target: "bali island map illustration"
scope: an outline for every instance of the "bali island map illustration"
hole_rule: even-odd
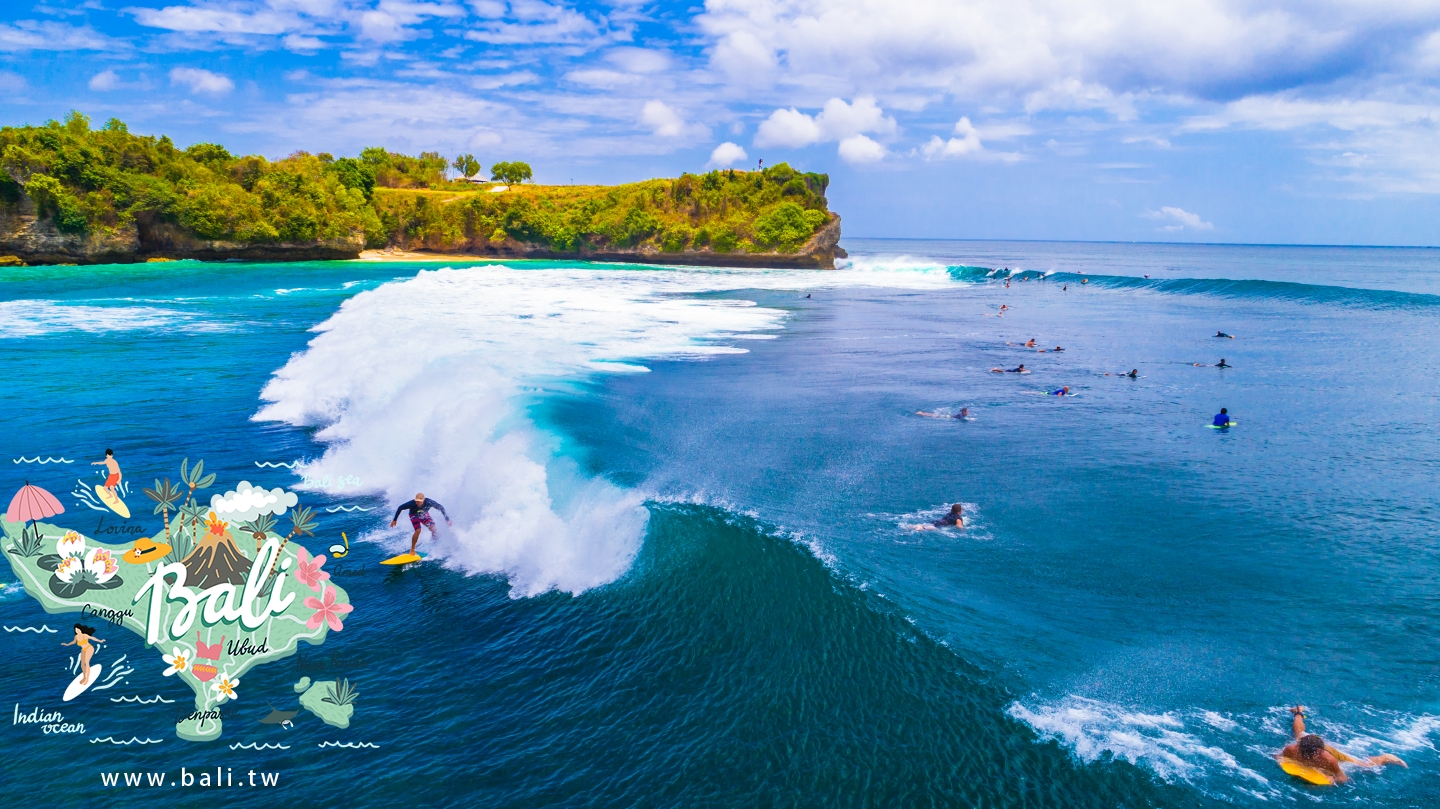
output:
[[[247,671],[295,654],[300,644],[322,645],[330,632],[340,632],[353,608],[348,597],[323,568],[325,555],[312,556],[296,539],[314,534],[315,514],[282,488],[267,489],[244,482],[204,503],[196,491],[213,487],[215,474],[203,474],[203,460],[191,467],[187,459],[181,463],[181,484],[162,479],[143,491],[165,528],[157,536],[136,538],[129,546],[104,544],[50,520],[64,515],[63,504],[45,489],[27,482],[14,496],[3,520],[3,553],[26,592],[49,613],[78,613],[73,635],[75,677],[63,694],[65,702],[80,696],[106,674],[102,664],[91,660],[95,643],[121,627],[140,636],[152,659],[129,660],[128,666],[154,666],[194,691],[194,709],[176,723],[175,734],[193,742],[219,739],[227,703],[238,700]],[[357,690],[347,681],[310,683],[308,677],[297,684],[301,705],[331,726],[347,727]],[[101,502],[121,514],[123,487],[94,487]],[[295,712],[271,711],[277,722],[288,722]],[[288,530],[283,530],[278,518],[288,518]]]

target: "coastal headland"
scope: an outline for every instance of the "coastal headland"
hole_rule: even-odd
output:
[[[234,155],[218,144],[198,143],[181,150],[167,137],[134,135],[116,118],[97,129],[84,114],[72,113],[62,122],[0,129],[0,264],[94,264],[186,259],[276,261],[356,259],[365,251],[484,258],[572,259],[670,264],[826,268],[845,253],[838,246],[841,218],[827,207],[828,175],[800,172],[783,163],[760,171],[719,170],[612,186],[534,184],[505,180],[489,183],[451,175],[447,159],[432,151],[413,157],[370,147],[354,158],[298,151],[280,160]]]

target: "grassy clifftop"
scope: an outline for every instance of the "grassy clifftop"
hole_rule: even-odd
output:
[[[63,123],[0,128],[0,252],[38,263],[142,260],[154,256],[182,257],[303,258],[354,256],[364,248],[394,247],[494,255],[558,255],[624,257],[648,260],[760,259],[808,256],[804,263],[823,264],[838,237],[838,218],[827,210],[825,175],[800,173],[783,164],[758,172],[726,170],[615,186],[491,186],[445,180],[446,159],[431,151],[414,158],[371,147],[355,158],[297,152],[281,160],[234,155],[222,146],[202,142],[181,150],[169,138],[134,135],[116,118],[97,130],[85,116],[72,112]]]
[[[561,254],[581,252],[652,251],[665,253],[704,252],[713,254],[794,253],[831,219],[824,194],[828,179],[825,175],[799,173],[783,163],[762,172],[720,171],[613,186],[512,186],[500,193],[484,187],[464,193],[375,188],[373,203],[391,244],[437,250],[504,250],[509,246],[530,246]]]

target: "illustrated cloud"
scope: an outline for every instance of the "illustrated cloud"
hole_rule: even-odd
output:
[[[287,509],[295,506],[298,501],[297,495],[279,487],[268,490],[261,487],[254,487],[246,481],[241,481],[236,490],[227,492],[223,495],[213,495],[211,502],[211,508],[218,517],[232,522],[250,520],[265,514],[283,515]]]

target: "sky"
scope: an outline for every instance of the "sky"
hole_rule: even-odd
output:
[[[844,217],[844,234],[864,237],[1440,245],[1440,0],[782,0],[709,0],[703,3],[540,0],[7,0],[0,4],[0,125],[40,124],[76,108],[99,123],[116,116],[138,133],[167,134],[182,146],[203,140],[276,159],[297,150],[350,155],[375,144],[400,152],[472,153],[483,164],[524,159],[542,183],[609,183],[779,162],[831,175],[830,206]]]

